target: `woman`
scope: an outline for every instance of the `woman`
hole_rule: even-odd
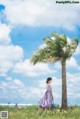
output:
[[[47,84],[46,87],[46,91],[44,95],[40,100],[38,103],[40,108],[42,108],[43,109],[41,113],[40,114],[47,108],[50,109],[52,109],[53,105],[53,99],[52,88],[51,84],[52,82],[52,78],[48,77],[50,78],[47,78],[46,83]]]

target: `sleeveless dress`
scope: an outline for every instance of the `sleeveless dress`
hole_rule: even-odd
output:
[[[38,103],[39,107],[46,108],[48,108],[50,105],[52,108],[53,104],[53,100],[52,89],[51,85],[47,85],[47,89],[43,97],[40,99]]]

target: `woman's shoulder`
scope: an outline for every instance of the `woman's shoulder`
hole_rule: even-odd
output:
[[[49,85],[48,83],[47,86],[51,87],[50,83]]]
[[[47,84],[46,87],[48,88],[52,88],[50,84]]]

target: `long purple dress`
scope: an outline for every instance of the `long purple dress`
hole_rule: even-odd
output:
[[[43,97],[40,99],[38,103],[40,107],[44,108],[48,108],[48,107],[53,105],[53,100],[52,89],[51,85],[47,85],[47,89]]]

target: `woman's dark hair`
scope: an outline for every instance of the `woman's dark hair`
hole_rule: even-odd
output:
[[[50,77],[48,77],[46,81],[46,83],[47,83],[53,79]]]

